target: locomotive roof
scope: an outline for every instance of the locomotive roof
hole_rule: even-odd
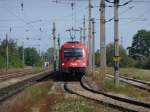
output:
[[[69,41],[65,43],[61,46],[69,46],[67,45],[71,46],[69,45],[74,45],[77,46],[75,45],[81,46],[85,46],[85,45],[78,41]]]
[[[69,41],[65,43],[73,43],[71,44],[75,43],[76,44],[81,42],[78,41]]]

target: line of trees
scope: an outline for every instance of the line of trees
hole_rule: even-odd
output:
[[[16,42],[13,40],[9,40],[8,43],[9,59],[9,63],[8,67],[11,68],[20,68],[24,66],[42,66],[42,60],[40,56],[35,48],[23,48],[22,46],[18,46]],[[4,40],[0,43],[0,68],[5,68],[6,66],[6,46],[7,42],[8,41]],[[25,60],[23,64],[23,49],[24,51],[24,60]]]
[[[121,45],[120,48],[120,58],[121,56],[120,65],[122,67],[135,67],[139,68],[150,69],[150,31],[143,30],[139,30],[133,37],[132,45],[126,49],[124,49]],[[107,66],[113,66],[114,47],[114,44],[113,43],[109,43],[106,47],[107,51]],[[97,52],[95,54],[95,63],[98,67],[99,65],[100,60],[99,56],[100,58],[99,50],[97,50]]]
[[[121,45],[120,48],[120,56],[121,58],[120,63],[120,67],[135,67],[139,68],[150,69],[150,31],[143,30],[139,30],[133,37],[132,45],[126,49],[124,49]],[[24,51],[25,57],[24,55],[25,62],[23,65],[23,57],[22,55],[23,51],[23,47],[21,46],[17,46],[16,42],[13,41],[15,40],[10,40],[8,41],[9,55],[9,68],[16,68],[26,66],[42,66],[43,62],[42,58],[40,56],[35,48],[25,48]],[[3,40],[0,44],[0,68],[5,68],[6,66],[6,40]],[[113,43],[109,43],[106,48],[107,50],[107,65],[109,66],[113,66],[114,47],[114,45]],[[49,48],[46,53],[47,54],[48,62],[51,64],[53,64],[53,58],[52,54],[53,52],[53,48]],[[100,54],[98,49],[97,52],[95,54],[95,63],[98,67],[99,66],[100,58]],[[45,53],[43,53],[43,56],[45,56]]]
[[[136,59],[136,64],[135,66],[139,68],[150,69],[150,31],[142,30],[141,30],[137,32],[138,33],[134,35],[133,38],[132,44],[131,47],[127,48],[129,49],[129,56],[133,58],[135,61]]]

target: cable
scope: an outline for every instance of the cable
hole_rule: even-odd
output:
[[[10,10],[6,9],[8,8],[2,8],[5,9],[11,14],[17,18],[21,21],[26,24],[28,24],[28,22],[27,22],[23,19],[18,16]]]
[[[110,0],[104,0],[109,3],[115,3],[110,1],[108,1]]]
[[[120,5],[120,4],[117,6],[124,6],[128,4],[134,0],[130,0],[126,2]],[[104,0],[109,3],[113,3],[114,5],[115,2],[112,2],[108,0]],[[118,0],[115,1],[118,2],[120,1]]]
[[[121,15],[127,12],[132,9],[133,9],[134,6],[132,6],[130,7],[126,10],[120,13],[120,15]],[[113,20],[115,18],[113,17],[111,18],[104,22],[109,22]]]
[[[142,3],[150,3],[150,1],[148,0],[134,0],[131,2]]]
[[[145,14],[150,12],[150,9],[149,9],[147,10],[146,10],[141,14],[137,17],[143,17]],[[126,23],[126,25],[132,23],[136,21],[136,19],[132,20],[131,21],[131,22]],[[147,20],[142,20],[145,21]]]

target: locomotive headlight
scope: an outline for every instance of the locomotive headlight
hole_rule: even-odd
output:
[[[83,66],[87,65],[85,64],[87,63],[82,63]]]
[[[62,66],[64,66],[64,63],[62,63]]]

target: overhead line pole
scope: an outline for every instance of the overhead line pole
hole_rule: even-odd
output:
[[[95,20],[96,19],[92,18],[92,52],[93,50],[92,55],[92,68],[94,72],[95,64]]]
[[[88,68],[90,69],[92,65],[92,51],[91,53],[92,49],[91,43],[92,45],[91,39],[92,41],[91,34],[92,36],[91,27],[91,13],[92,9],[91,11],[92,5],[91,1],[92,2],[93,1],[89,0],[89,21],[88,19],[89,23],[89,27],[88,32],[89,32],[88,37],[88,49],[89,47],[88,52]]]
[[[105,78],[106,66],[106,52],[105,37],[105,0],[100,0],[100,78],[103,82]]]
[[[82,26],[80,29],[80,41],[82,44],[83,40],[82,42],[83,38],[82,31],[83,31]]]
[[[114,72],[115,76],[114,81],[116,85],[119,84],[119,39],[118,24],[118,20],[119,22],[118,15],[119,1],[120,0],[114,0],[114,43],[115,51],[114,56],[115,54],[114,59],[115,57],[114,64],[114,71],[115,73]]]
[[[22,59],[23,67],[25,63],[24,52],[24,41],[22,44]]]
[[[85,17],[84,15],[83,24],[83,43],[86,44],[86,40],[85,33],[86,28],[85,23]]]
[[[60,72],[61,67],[60,63],[61,65],[60,54],[60,35],[58,34],[57,42],[58,44],[58,68]]]
[[[54,71],[56,71],[56,29],[55,22],[53,22],[53,27],[52,31],[53,39],[53,61],[54,67]]]
[[[8,34],[6,34],[6,71],[8,71],[9,63],[9,56],[8,43]]]

